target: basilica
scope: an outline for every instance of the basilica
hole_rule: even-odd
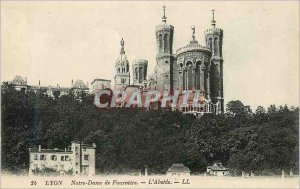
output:
[[[115,90],[131,90],[135,88],[143,91],[152,90],[169,91],[171,95],[174,90],[191,90],[195,92],[200,92],[202,101],[197,107],[193,106],[193,99],[189,99],[187,107],[177,109],[185,113],[201,114],[206,113],[214,113],[216,114],[224,112],[223,79],[223,61],[222,52],[223,30],[216,27],[216,22],[214,18],[214,10],[212,10],[212,19],[211,23],[212,27],[204,31],[206,44],[201,46],[195,38],[195,27],[192,27],[192,36],[191,41],[187,45],[176,50],[176,53],[173,52],[173,44],[174,28],[171,24],[167,23],[166,10],[164,5],[163,12],[162,23],[155,27],[157,52],[156,57],[156,65],[153,72],[147,76],[147,71],[148,61],[143,59],[133,60],[132,65],[132,82],[129,80],[131,79],[129,62],[126,56],[124,46],[125,42],[122,38],[121,43],[121,47],[120,54],[116,62],[115,71]]]
[[[144,98],[148,91],[153,90],[160,91],[162,95],[166,91],[171,95],[176,91],[191,91],[200,95],[199,101],[195,107],[195,99],[188,97],[188,99],[183,101],[181,96],[178,97],[180,101],[185,103],[184,106],[173,108],[174,111],[180,111],[184,113],[189,113],[197,115],[201,115],[205,113],[211,113],[218,114],[224,112],[223,79],[223,61],[222,52],[223,30],[216,27],[216,22],[214,18],[214,10],[212,10],[212,16],[211,27],[204,32],[206,44],[201,46],[195,38],[195,27],[192,26],[192,32],[191,41],[185,46],[178,49],[174,53],[173,48],[174,26],[168,23],[167,24],[166,9],[164,5],[163,10],[162,22],[155,29],[155,39],[157,49],[156,60],[156,64],[153,73],[147,75],[148,61],[144,59],[140,59],[132,60],[131,68],[125,50],[125,41],[121,38],[120,47],[120,53],[115,65],[115,72],[114,76],[115,86],[111,87],[111,80],[97,78],[92,81],[89,88],[89,82],[86,83],[81,80],[72,81],[70,87],[51,86],[42,86],[39,81],[39,85],[28,85],[26,77],[24,80],[21,76],[16,76],[12,82],[17,90],[31,90],[35,92],[40,91],[52,97],[58,97],[73,92],[76,94],[88,93],[95,94],[103,89],[124,90],[127,94],[136,91],[140,91]]]

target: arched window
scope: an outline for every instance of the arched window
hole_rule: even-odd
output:
[[[161,52],[163,47],[162,46],[162,34],[159,34],[159,40],[158,38],[159,42],[159,52]]]
[[[139,83],[142,83],[143,75],[143,71],[141,67],[139,69]]]
[[[215,96],[216,94],[216,81],[215,81],[216,79],[215,74],[216,74],[215,70],[216,68],[214,63],[211,63],[210,70],[210,79],[209,77],[210,81],[209,80],[210,84],[210,88],[211,96]]]
[[[196,77],[195,82],[195,86],[197,90],[200,90],[201,80],[201,61],[197,61],[196,64],[196,68],[195,72],[196,76],[194,77]]]
[[[209,38],[209,47],[212,51],[212,38]]]
[[[218,38],[216,38],[218,37],[214,38],[214,54],[216,55],[220,54],[218,52]]]
[[[193,83],[193,75],[192,68],[193,70],[192,66],[192,62],[188,61],[190,62],[187,62],[186,66],[187,68],[186,85],[187,86],[186,90],[190,90],[194,87],[192,85]]]
[[[138,68],[135,68],[135,79],[138,80]]]
[[[164,52],[167,52],[168,48],[168,36],[166,33],[164,36]]]

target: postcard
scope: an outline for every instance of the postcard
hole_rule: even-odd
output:
[[[83,1],[52,0],[45,1],[1,1],[1,188],[299,188],[299,2],[295,1]]]

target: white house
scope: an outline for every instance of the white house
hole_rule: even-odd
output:
[[[84,175],[95,175],[95,153],[96,145],[93,143],[92,145],[84,144],[79,141],[73,141],[69,147],[62,150],[56,148],[54,149],[42,149],[40,144],[38,149],[36,148],[29,148],[29,175],[33,175],[35,171],[39,170],[41,171],[46,168],[50,168],[55,170],[61,174]]]
[[[219,163],[215,163],[211,166],[207,166],[207,173],[211,174],[209,175],[220,176],[224,176],[229,175],[229,169],[224,167],[221,162],[217,162]]]

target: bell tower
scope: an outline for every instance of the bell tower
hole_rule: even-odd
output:
[[[121,47],[120,54],[116,62],[115,71],[116,69],[115,80],[115,89],[119,89],[117,90],[123,89],[127,86],[130,85],[130,77],[129,62],[125,53],[124,47],[125,43],[122,37],[121,43],[120,41]]]
[[[212,56],[210,62],[210,81],[211,99],[213,103],[217,104],[217,112],[215,113],[223,113],[224,111],[224,104],[223,83],[223,58],[222,54],[223,34],[223,30],[219,28],[216,28],[216,22],[214,16],[214,11],[216,10],[212,10],[212,20],[211,22],[212,28],[207,29],[205,32],[206,47],[208,47],[212,52]]]
[[[167,25],[166,8],[167,7],[163,6],[163,11],[162,24],[158,25],[156,28],[156,35],[157,51],[156,60],[157,64],[155,68],[155,73],[157,89],[166,90],[172,90],[173,88],[173,66],[175,58],[174,57],[172,53],[173,53],[173,40],[174,28],[172,25],[168,24]]]

